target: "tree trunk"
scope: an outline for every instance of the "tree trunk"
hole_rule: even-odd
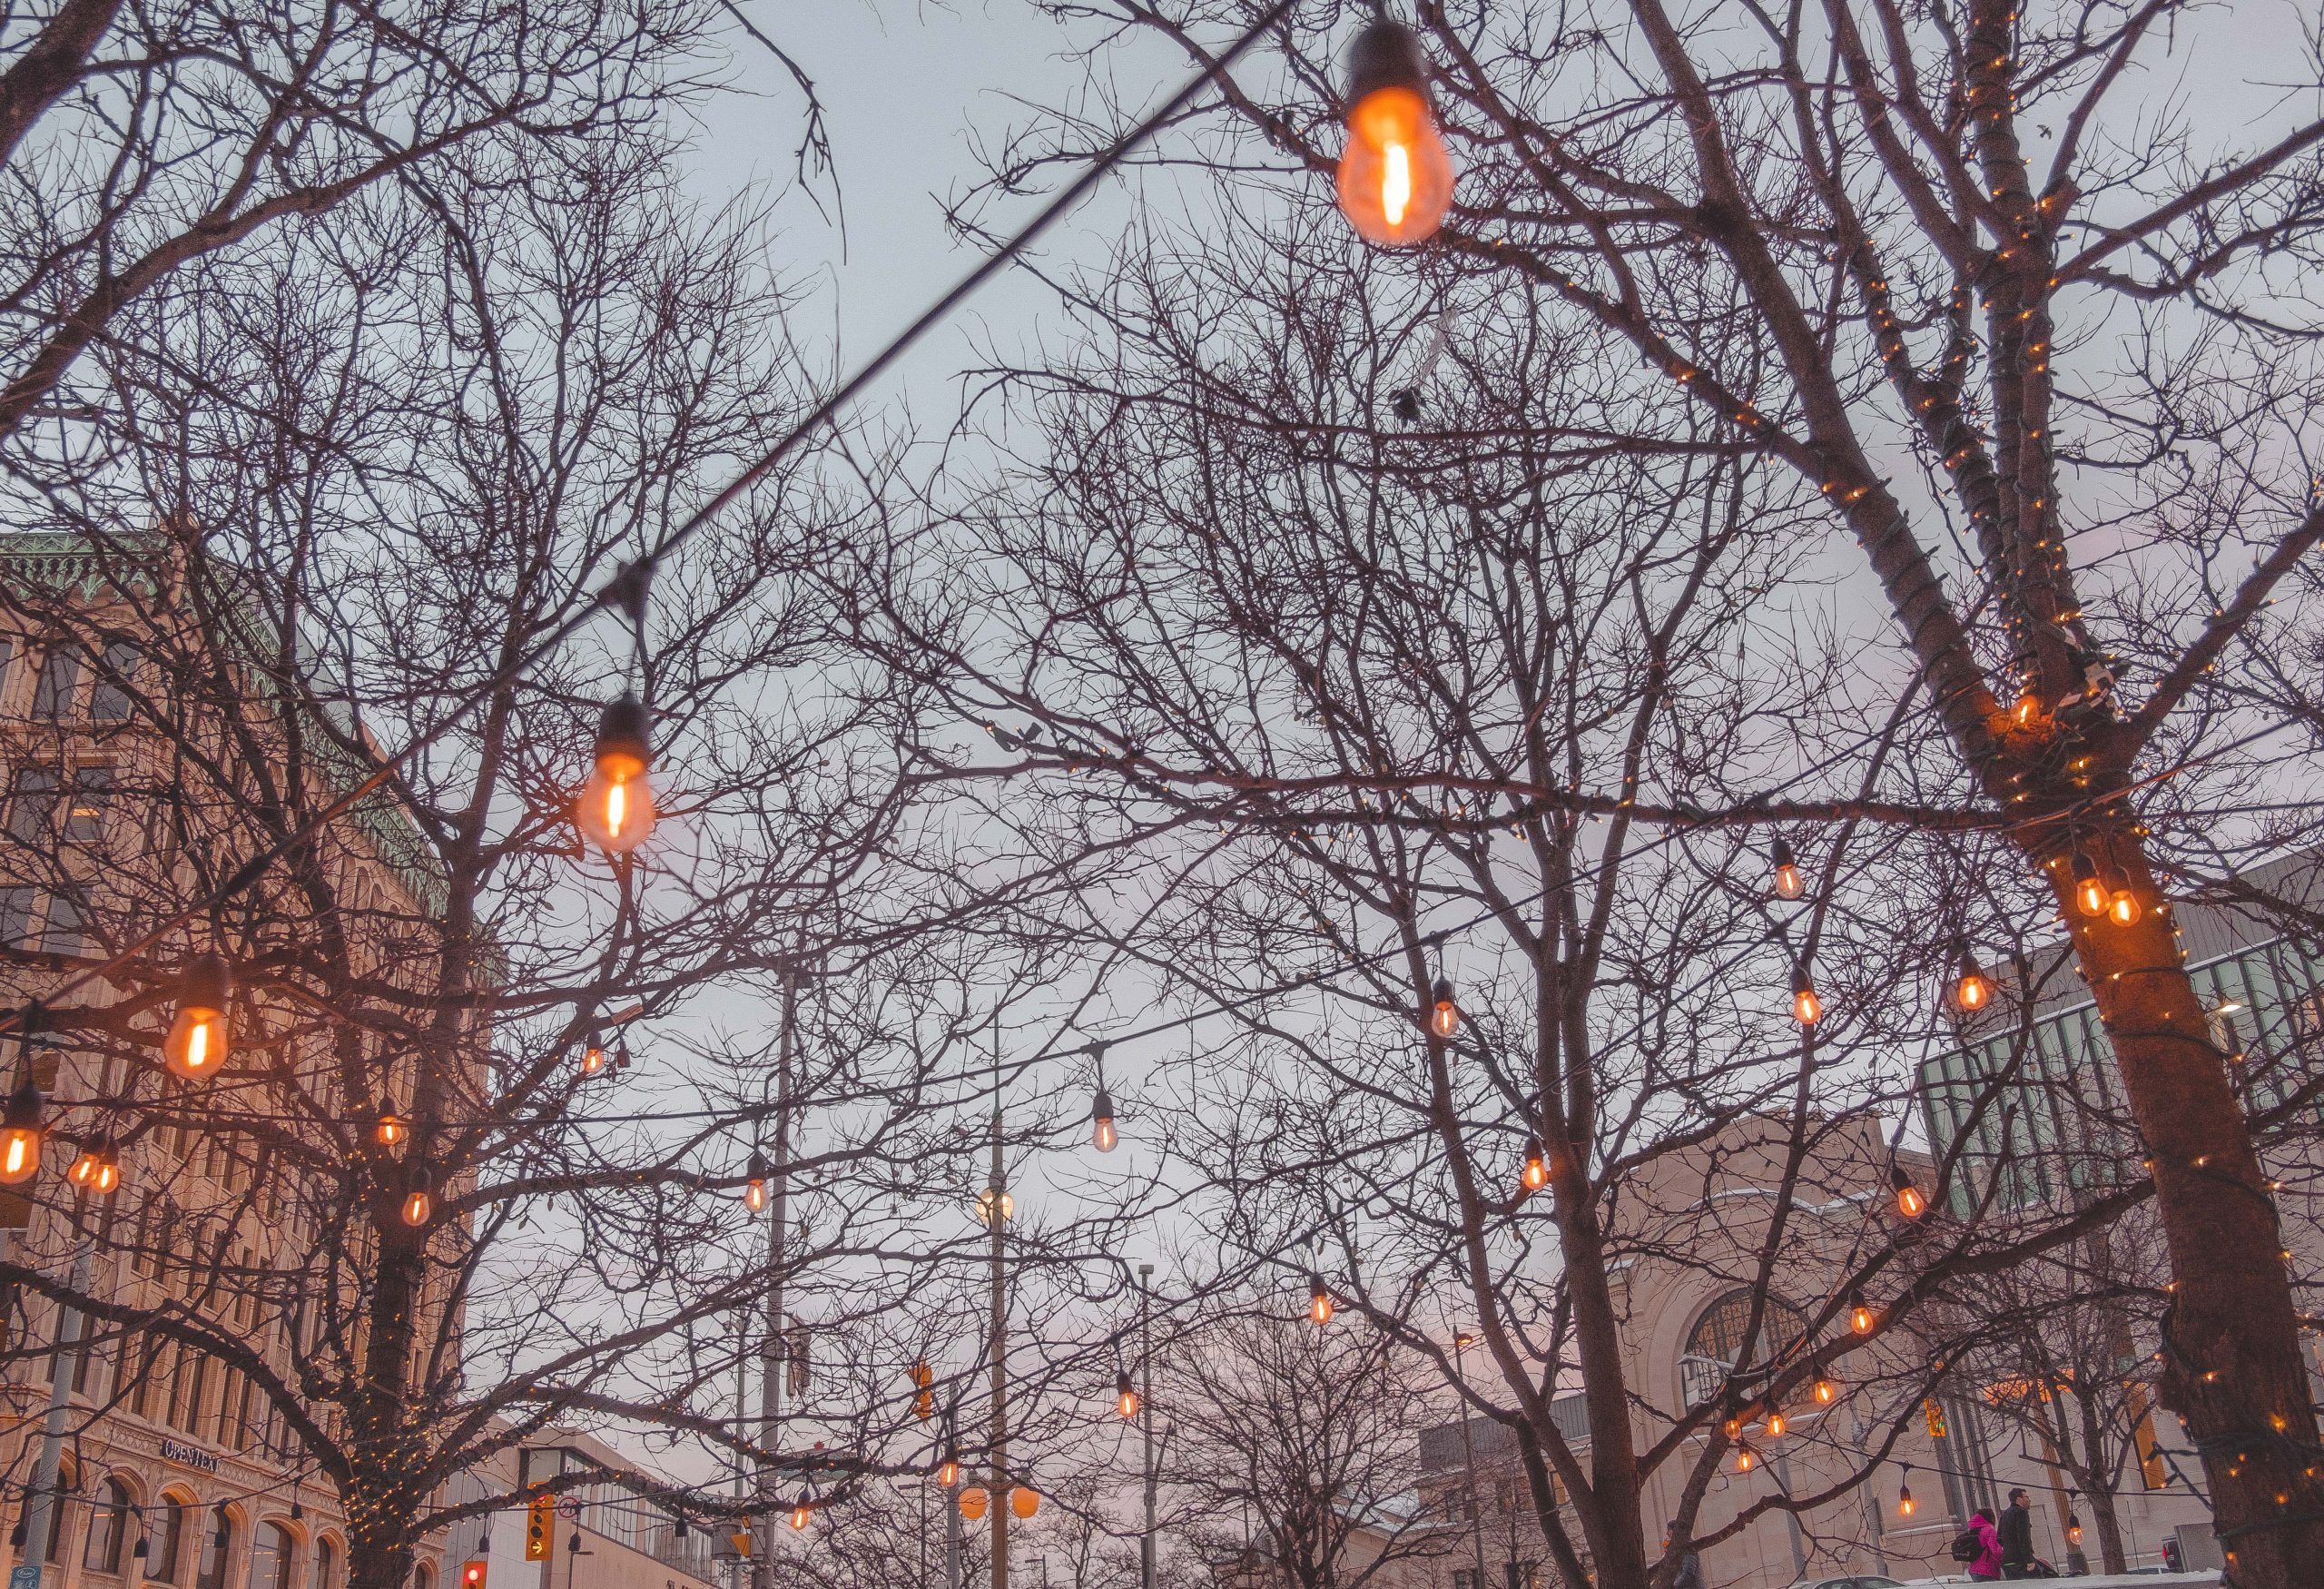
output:
[[[2217,1531],[2238,1583],[2259,1589],[2303,1589],[2324,1582],[2324,1484],[2314,1456],[2318,1440],[2275,1208],[2228,1073],[2180,950],[2173,912],[2161,898],[2133,830],[2120,818],[2109,831],[2083,837],[2083,848],[2111,883],[2142,902],[2138,922],[2084,917],[2074,905],[2071,852],[2044,857],[2079,958],[2116,1055],[2122,1080],[2147,1152],[2174,1278],[2163,1323],[2161,1397],[2181,1418],[2210,1483]]]
[[[413,1569],[418,1522],[429,1495],[405,1407],[424,1257],[417,1242],[388,1229],[381,1220],[376,1282],[368,1312],[363,1386],[353,1399],[349,1477],[342,1495],[349,1535],[349,1589],[403,1589]]]
[[[2092,1508],[2093,1521],[2098,1534],[2102,1574],[2120,1574],[2128,1572],[2127,1557],[2114,1495],[2111,1485],[2096,1485],[2088,1490],[2086,1497]]]

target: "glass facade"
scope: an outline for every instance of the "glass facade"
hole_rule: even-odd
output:
[[[1925,1061],[1919,1077],[1924,1123],[1932,1153],[1941,1163],[1958,1148],[1959,1159],[1945,1188],[1952,1211],[1965,1216],[1986,1201],[2002,1209],[2072,1199],[2078,1190],[2112,1182],[2138,1160],[2137,1141],[2111,1051],[2093,1003],[2084,1002],[2049,1012]],[[2212,1016],[2214,1040],[2230,1057],[2236,1088],[2250,1110],[2264,1110],[2296,1092],[2324,1033],[2324,956],[2280,936],[2208,959],[2191,969],[2197,992]]]

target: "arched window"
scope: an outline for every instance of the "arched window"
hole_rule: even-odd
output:
[[[330,1538],[320,1538],[316,1545],[310,1589],[338,1589],[339,1577],[337,1545]]]
[[[1742,1356],[1756,1306],[1760,1322],[1758,1337],[1748,1355],[1752,1365],[1766,1365],[1773,1355],[1798,1341],[1806,1334],[1806,1319],[1797,1310],[1769,1296],[1762,1301],[1750,1288],[1738,1288],[1717,1298],[1700,1316],[1689,1334],[1680,1360],[1681,1389],[1689,1407],[1704,1405],[1717,1397],[1728,1373]]]
[[[226,1506],[222,1504],[212,1508],[203,1530],[194,1589],[224,1589],[232,1533],[231,1517]]]
[[[293,1538],[281,1523],[268,1522],[260,1525],[253,1546],[247,1589],[292,1589],[291,1574],[295,1549]]]
[[[173,1495],[164,1496],[157,1554],[149,1560],[145,1575],[150,1580],[172,1585],[181,1582],[189,1554],[188,1535],[194,1524],[192,1505],[184,1497]]]
[[[412,1581],[414,1589],[435,1589],[435,1574],[433,1569],[426,1564],[422,1564],[415,1571]]]
[[[131,1501],[126,1486],[115,1478],[108,1477],[102,1482],[93,1505],[83,1555],[84,1568],[109,1575],[121,1573],[131,1517]]]

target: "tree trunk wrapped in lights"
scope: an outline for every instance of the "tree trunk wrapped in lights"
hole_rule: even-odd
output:
[[[2057,910],[2093,995],[2146,1150],[2175,1286],[2162,1394],[2187,1421],[2240,1582],[2283,1589],[2324,1578],[2324,1467],[2270,1190],[2173,932],[2174,903],[2234,887],[2221,876],[2270,845],[2314,839],[2315,819],[2291,807],[2312,777],[2269,725],[2319,721],[2312,553],[2324,530],[2313,485],[2312,319],[2296,272],[2276,269],[2319,242],[2311,168],[2324,123],[2284,100],[2257,125],[2193,114],[2158,137],[2141,84],[2190,47],[2226,52],[2222,77],[2272,82],[2260,64],[2307,54],[2297,33],[2239,14],[2237,35],[2195,35],[2192,7],[2172,2],[2110,15],[1977,0],[1949,12],[1852,0],[1752,19],[1611,0],[1569,12],[1530,5],[1480,19],[1423,5],[1416,14],[1440,123],[1464,173],[1455,205],[1420,265],[1374,257],[1381,301],[1539,305],[1610,398],[1635,400],[1599,438],[1643,457],[1682,441],[1734,448],[1776,494],[1765,511],[1797,514],[1801,554],[1892,619],[1802,711],[1802,754],[1894,716],[1906,744],[1889,773],[1973,812],[2004,844],[1971,847],[1998,896],[1974,928],[2020,941]],[[1239,79],[1226,100],[1324,228],[1334,140],[1311,85],[1330,81],[1346,19],[1284,32],[1296,69]],[[1390,374],[1415,450],[1451,456],[1462,439],[1427,417],[1452,378],[1412,387]],[[1604,791],[1642,821],[1654,780]],[[1416,774],[1408,785],[1478,798],[1487,786]],[[2312,898],[2272,902],[2288,926],[2314,927]],[[1339,265],[1320,247],[1298,262],[1310,289]],[[1833,529],[1856,542],[1853,573],[1817,537]],[[1310,372],[1315,383],[1364,379],[1361,360]],[[1804,852],[1837,829],[1784,823]],[[1587,402],[1551,422],[1586,431],[1600,413]],[[1392,342],[1412,321],[1387,309],[1376,327]],[[1564,767],[1533,784],[1586,794]]]

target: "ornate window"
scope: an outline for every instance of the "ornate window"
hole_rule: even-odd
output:
[[[124,1542],[130,1525],[131,1502],[126,1486],[114,1477],[104,1478],[94,1503],[83,1555],[83,1565],[89,1571],[116,1576],[122,1570]]]
[[[1718,1298],[1700,1315],[1688,1337],[1680,1360],[1681,1390],[1689,1408],[1715,1400],[1733,1367],[1742,1357],[1758,1296],[1750,1288],[1738,1288]],[[1759,1306],[1760,1333],[1748,1356],[1752,1366],[1765,1365],[1773,1354],[1799,1340],[1807,1331],[1807,1321],[1797,1310],[1770,1296]]]

